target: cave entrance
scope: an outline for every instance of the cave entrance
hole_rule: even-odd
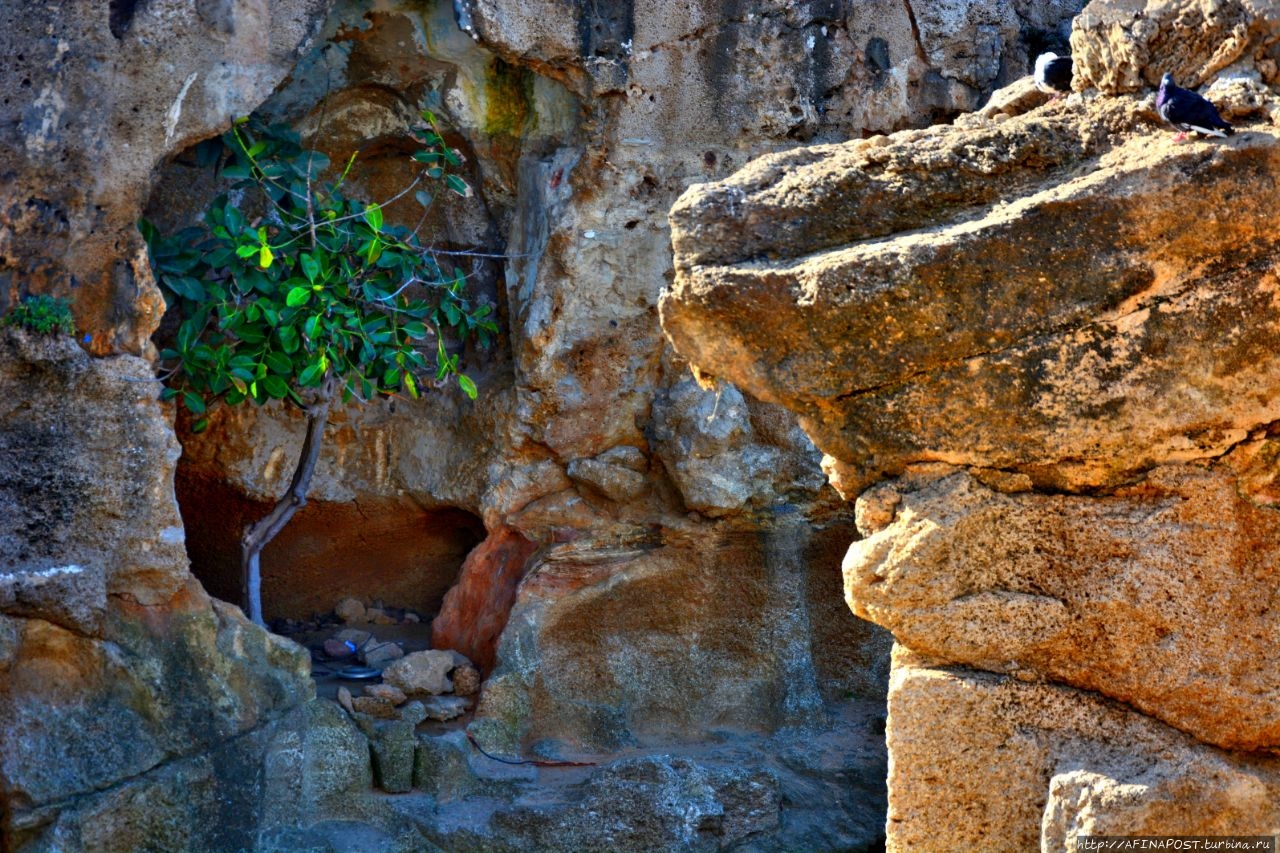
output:
[[[268,624],[280,619],[306,620],[332,612],[339,601],[349,597],[368,603],[380,601],[388,608],[406,609],[420,615],[425,625],[439,610],[444,595],[455,582],[465,557],[486,536],[482,521],[472,513],[452,507],[425,509],[407,498],[388,497],[338,503],[310,499],[261,554],[263,614]],[[185,529],[192,572],[211,595],[241,606],[244,600],[239,543],[245,524],[262,516],[270,509],[269,503],[250,499],[225,483],[178,468],[175,486]]]

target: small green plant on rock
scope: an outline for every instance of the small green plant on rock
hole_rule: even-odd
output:
[[[74,320],[69,303],[65,299],[44,295],[29,295],[7,313],[3,319],[3,325],[19,327],[38,334],[45,335],[63,334],[74,335],[76,331]]]
[[[231,186],[206,209],[203,225],[163,236],[147,221],[140,222],[157,279],[182,318],[172,345],[159,354],[168,375],[164,398],[177,398],[193,416],[193,431],[204,430],[211,405],[281,400],[301,408],[308,418],[305,439],[289,489],[269,514],[244,530],[241,546],[249,615],[262,624],[259,553],[304,504],[331,407],[336,401],[362,403],[380,396],[420,397],[424,382],[453,378],[472,400],[478,394],[474,382],[459,371],[459,356],[448,351],[447,341],[474,338],[484,345],[497,330],[488,305],[472,305],[461,269],[444,267],[408,228],[385,223],[382,205],[348,197],[342,190],[355,156],[335,180],[325,180],[329,158],[303,147],[297,134],[287,127],[250,119],[237,121],[211,153]],[[414,131],[423,147],[412,156],[422,166],[409,191],[426,207],[432,199],[418,186],[436,180],[455,193],[470,195],[468,184],[448,169],[461,165],[458,153],[446,146],[432,114],[424,111],[425,126]]]

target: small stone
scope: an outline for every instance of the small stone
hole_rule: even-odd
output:
[[[373,635],[367,631],[349,628],[338,631],[333,638],[342,641],[351,641],[358,648],[362,647],[373,639]]]
[[[458,696],[473,696],[479,692],[481,684],[481,676],[479,670],[472,666],[468,665],[455,668],[453,675],[454,694]]]
[[[437,721],[447,721],[460,716],[468,710],[470,703],[466,698],[455,696],[432,696],[422,702],[426,713],[426,718]]]
[[[398,620],[389,614],[384,610],[376,608],[366,609],[366,620],[376,625],[393,625],[398,624]]]
[[[399,709],[402,719],[414,726],[416,726],[427,719],[427,711],[422,701],[414,700],[405,704]]]
[[[339,659],[349,657],[355,654],[358,648],[356,644],[349,641],[345,641],[336,639],[329,639],[324,642],[323,646],[325,654],[330,658]]]
[[[405,613],[402,622],[404,624],[417,624],[421,622],[421,617],[416,613],[410,611]]]
[[[366,609],[362,602],[354,598],[349,597],[341,600],[335,607],[335,613],[345,624],[363,624],[366,620]]]
[[[364,695],[351,699],[352,704],[355,711],[380,719],[396,720],[401,718],[394,703],[385,697]]]
[[[338,704],[346,710],[350,714],[354,714],[355,710],[351,693],[345,686],[339,686],[337,693],[337,698]]]
[[[382,683],[367,685],[363,688],[366,695],[384,699],[397,706],[403,704],[407,698],[404,692],[392,685]]]
[[[408,695],[439,694],[451,691],[452,685],[447,673],[457,666],[452,652],[440,650],[427,650],[411,653],[389,665],[383,672],[384,681],[401,689]]]
[[[404,657],[405,653],[402,647],[395,643],[389,642],[379,642],[375,640],[363,648],[361,656],[367,666],[381,668],[393,661]]]

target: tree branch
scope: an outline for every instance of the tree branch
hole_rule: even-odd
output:
[[[289,487],[268,514],[247,528],[241,540],[242,565],[248,600],[249,617],[257,624],[264,625],[261,603],[260,556],[264,548],[305,504],[310,483],[318,463],[326,425],[337,384],[334,372],[330,368],[326,373],[315,402],[306,408],[307,428],[299,459]]]

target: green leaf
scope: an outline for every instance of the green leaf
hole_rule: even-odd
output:
[[[418,399],[420,395],[415,381],[412,374],[405,373],[404,376],[404,383],[412,398]]]
[[[220,173],[223,178],[233,180],[245,180],[251,178],[251,173],[248,165],[237,163],[231,163],[223,167]]]
[[[229,206],[225,208],[225,216],[227,229],[233,236],[238,235],[244,230],[245,220],[243,213],[234,206]]]
[[[262,245],[260,248],[259,259],[258,263],[261,268],[268,268],[271,266],[274,259],[274,255],[270,247],[266,245]]]
[[[467,182],[457,175],[450,174],[445,179],[446,187],[450,190],[462,197],[468,198],[473,194]]]
[[[262,379],[260,384],[270,398],[277,399],[282,399],[288,395],[288,387],[285,381],[277,376],[267,376]]]
[[[288,293],[286,297],[286,304],[290,307],[296,308],[304,305],[310,300],[312,293],[311,289],[307,287],[294,287]]]
[[[375,232],[380,231],[383,224],[383,214],[379,205],[375,203],[366,208],[364,215],[365,220]]]
[[[300,256],[300,265],[309,282],[314,283],[320,271],[320,263],[310,253],[302,253]]]
[[[298,331],[294,326],[282,326],[277,329],[277,334],[280,340],[282,348],[285,352],[291,354],[297,351],[301,343]]]
[[[298,385],[305,387],[311,387],[319,385],[324,373],[324,367],[321,363],[317,362],[310,365],[302,371],[298,378]]]
[[[180,297],[194,301],[203,301],[206,297],[205,290],[201,282],[194,278],[187,276],[173,276],[164,278],[163,283],[171,290]]]
[[[204,432],[207,428],[209,424],[209,420],[206,418],[201,418],[194,422],[192,426],[192,432],[196,434]]]
[[[478,394],[478,390],[476,385],[469,377],[464,374],[458,374],[458,383],[462,390],[471,400],[475,400]]]
[[[179,352],[184,353],[192,349],[201,331],[201,327],[204,321],[203,317],[190,317],[180,327],[177,336],[176,342]]]
[[[247,259],[260,251],[260,246],[246,243],[236,247],[236,255],[243,259]]]
[[[188,410],[194,415],[200,415],[205,413],[206,409],[206,405],[201,395],[191,391],[188,391],[183,394],[183,400]]]
[[[263,358],[264,363],[271,372],[282,376],[286,376],[292,374],[292,362],[286,355],[273,351],[265,354]]]

